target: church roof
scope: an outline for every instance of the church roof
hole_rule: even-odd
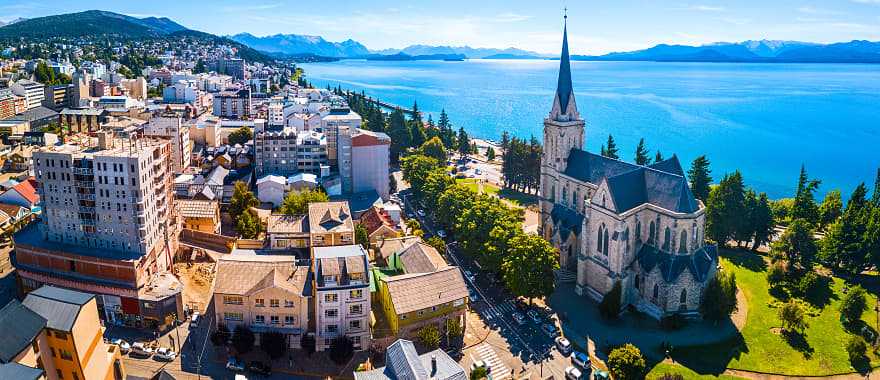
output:
[[[663,251],[649,244],[644,244],[639,251],[637,256],[637,260],[641,269],[646,273],[652,272],[653,268],[658,267],[664,280],[668,283],[675,282],[681,273],[686,270],[690,271],[696,281],[702,282],[706,280],[710,271],[717,261],[717,247],[713,245],[705,246],[701,248],[692,254],[686,255],[679,255]]]
[[[553,223],[559,227],[560,234],[563,238],[567,238],[570,232],[578,236],[581,231],[581,226],[583,222],[583,216],[573,210],[559,204],[555,204],[550,215]]]
[[[581,181],[597,184],[601,182],[603,178],[607,178],[608,187],[618,212],[625,212],[646,202],[671,211],[683,213],[693,213],[700,208],[689,187],[678,160],[675,156],[669,159],[650,166],[641,166],[613,159],[578,149],[572,149],[569,154],[568,163],[564,174]]]
[[[556,96],[559,100],[561,114],[567,114],[567,107],[569,102],[569,98],[573,93],[573,89],[571,76],[570,59],[567,38],[567,22],[564,28],[562,51],[561,54]]]

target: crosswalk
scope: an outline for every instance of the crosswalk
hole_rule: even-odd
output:
[[[486,343],[482,343],[474,349],[480,357],[491,369],[491,378],[494,380],[502,380],[510,377],[510,370],[498,356],[492,346]]]
[[[513,313],[517,311],[516,306],[509,300],[499,304],[494,305],[494,308],[489,308],[485,309],[484,313],[487,319],[491,320],[495,318],[502,317],[510,318]]]

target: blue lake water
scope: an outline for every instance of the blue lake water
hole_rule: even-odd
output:
[[[643,136],[652,152],[659,149],[666,157],[676,153],[686,168],[696,156],[706,154],[711,161],[716,182],[724,173],[740,169],[749,185],[775,198],[792,196],[801,163],[805,164],[810,175],[823,181],[821,192],[839,188],[846,196],[862,181],[872,184],[880,159],[880,65],[673,63],[637,62],[573,62],[572,73],[578,107],[586,122],[586,149],[596,152],[612,133],[624,160],[632,160],[637,142]],[[456,127],[462,126],[473,136],[497,140],[504,129],[519,137],[542,136],[542,121],[551,108],[559,61],[504,61],[494,60],[390,62],[348,60],[331,63],[304,64],[307,80],[320,87],[341,85],[407,108],[415,101],[436,119],[444,107]]]

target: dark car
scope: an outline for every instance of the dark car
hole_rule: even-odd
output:
[[[261,375],[267,376],[271,376],[272,372],[271,367],[269,364],[259,361],[251,361],[247,368],[251,372]]]

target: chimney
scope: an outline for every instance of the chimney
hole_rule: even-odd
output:
[[[431,377],[435,377],[437,373],[437,362],[436,355],[432,355],[431,358]]]

